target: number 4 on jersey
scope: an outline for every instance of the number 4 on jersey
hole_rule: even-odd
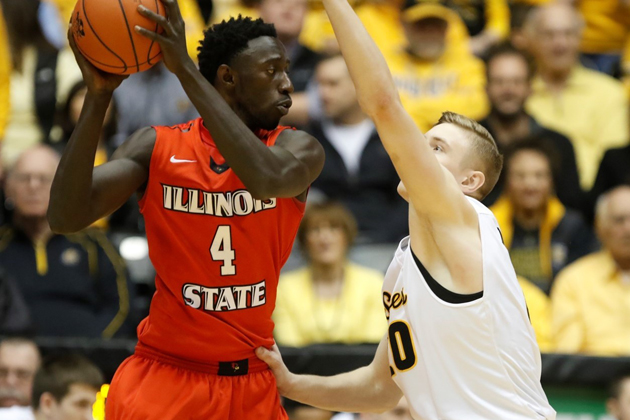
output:
[[[211,257],[215,261],[223,261],[221,268],[221,276],[231,276],[236,274],[236,268],[233,262],[235,258],[235,252],[232,248],[231,239],[231,226],[227,225],[220,225],[218,227],[211,245],[210,250]]]

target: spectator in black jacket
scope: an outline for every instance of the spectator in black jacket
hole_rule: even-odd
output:
[[[559,170],[554,180],[558,197],[565,206],[580,211],[584,211],[585,197],[580,186],[574,149],[569,139],[561,134],[541,126],[534,118],[525,111],[524,106],[525,102],[531,93],[531,79],[533,74],[529,60],[523,53],[508,45],[500,47],[492,51],[487,61],[487,91],[491,106],[491,111],[487,118],[480,122],[493,136],[500,150],[504,149],[511,144],[518,141],[531,136],[539,137],[558,156]],[[491,206],[500,195],[504,184],[504,177],[502,176],[493,190],[484,200],[484,204]]]
[[[0,228],[0,265],[13,276],[30,309],[37,335],[44,336],[99,337],[109,338],[122,333],[131,326],[125,323],[129,314],[130,291],[123,261],[105,235],[97,229],[89,229],[72,235],[57,235],[52,232],[46,218],[52,180],[59,162],[59,155],[48,146],[37,146],[22,154],[7,174],[6,185],[7,201],[14,207],[11,223]]]
[[[350,210],[358,221],[359,229],[358,242],[398,242],[407,232],[407,204],[398,194],[396,189],[400,180],[386,152],[381,143],[373,124],[361,110],[358,103],[354,87],[343,58],[339,55],[325,59],[317,67],[316,78],[325,118],[320,122],[313,122],[308,131],[321,142],[326,154],[326,161],[321,174],[313,184],[313,189],[318,190],[330,199],[341,202]]]
[[[13,279],[8,276],[4,270],[0,270],[0,335],[13,335],[17,334],[22,335],[32,332],[32,324],[30,314],[27,306],[18,288]]]

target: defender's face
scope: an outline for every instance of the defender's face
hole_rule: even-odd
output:
[[[523,110],[525,102],[530,93],[530,86],[528,78],[528,69],[527,64],[522,57],[515,55],[503,55],[494,59],[489,63],[488,70],[487,93],[493,108],[499,115],[508,116],[514,116],[519,114]]]
[[[249,41],[247,49],[235,57],[231,67],[236,71],[235,92],[238,105],[250,121],[258,128],[270,130],[276,128],[281,118],[287,114],[292,103],[290,95],[293,91],[293,86],[288,75],[289,61],[284,47],[278,39],[270,37],[260,37]]]
[[[552,187],[553,183],[551,169],[548,159],[542,153],[532,150],[523,150],[518,152],[510,159],[506,182],[506,191],[514,206],[521,209],[530,210],[537,210],[545,206],[552,192]]]

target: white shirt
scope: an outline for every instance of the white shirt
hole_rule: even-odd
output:
[[[336,125],[329,121],[322,122],[322,130],[332,145],[342,158],[348,172],[351,176],[355,176],[359,173],[360,161],[363,151],[375,129],[372,120],[367,119],[355,125]]]
[[[0,420],[34,420],[35,418],[31,408],[29,407],[14,406],[9,408],[0,408]]]
[[[408,238],[403,239],[387,272],[383,287],[384,303],[389,303],[389,360],[394,373],[393,378],[408,399],[414,419],[433,420],[555,420],[555,412],[549,404],[540,383],[541,360],[522,291],[519,286],[508,252],[503,244],[497,221],[491,211],[474,199],[469,198],[478,215],[482,249],[483,271],[483,296],[464,303],[448,303],[453,294],[429,279],[431,274],[413,258]]]

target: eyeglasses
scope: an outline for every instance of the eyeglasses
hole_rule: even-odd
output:
[[[24,369],[11,369],[3,367],[0,370],[0,380],[6,380],[10,375],[14,375],[20,382],[25,382],[31,380],[36,372],[30,370]]]

